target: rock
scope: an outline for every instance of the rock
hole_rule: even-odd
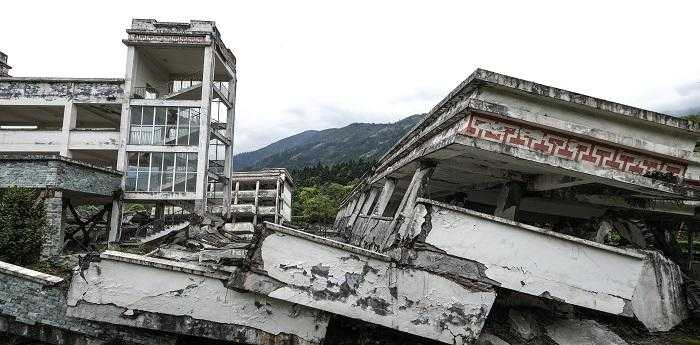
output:
[[[627,343],[616,334],[609,330],[605,327],[592,320],[560,320],[546,327],[547,336],[557,344],[562,345],[599,345],[603,344],[610,345],[627,345]]]
[[[486,332],[482,332],[476,343],[476,345],[510,345],[510,344],[498,337],[490,333]]]
[[[534,317],[529,313],[519,311],[515,309],[510,309],[508,315],[508,319],[512,332],[520,338],[525,340],[529,340],[539,335],[539,327]]]

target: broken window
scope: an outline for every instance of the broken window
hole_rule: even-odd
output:
[[[193,146],[198,145],[199,141],[200,109],[192,107],[167,107],[133,106],[131,112],[129,144],[140,145],[174,145]]]
[[[143,152],[130,152],[128,155],[128,163],[126,191],[152,192],[196,192],[197,164],[197,153]]]

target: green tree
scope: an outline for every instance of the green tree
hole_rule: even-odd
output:
[[[43,201],[38,200],[38,193],[32,189],[12,187],[0,191],[0,260],[14,264],[24,266],[35,263],[40,259],[42,248],[46,235],[47,224]]]

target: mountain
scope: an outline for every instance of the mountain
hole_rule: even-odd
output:
[[[236,171],[253,170],[272,167],[299,168],[320,164],[329,165],[354,160],[372,160],[377,159],[399,140],[406,133],[420,121],[424,115],[419,114],[410,116],[394,123],[377,124],[371,123],[354,123],[341,128],[334,128],[323,130],[309,130],[280,140],[255,151],[238,154],[234,156],[234,166]]]

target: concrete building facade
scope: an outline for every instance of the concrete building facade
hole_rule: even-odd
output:
[[[134,19],[123,42],[127,49],[126,71],[124,79],[94,78],[13,78],[8,75],[7,54],[0,55],[0,152],[10,154],[49,153],[122,172],[121,194],[113,199],[110,241],[118,241],[123,203],[142,203],[155,205],[157,210],[170,203],[200,214],[207,212],[207,190],[213,187],[221,191],[221,212],[227,217],[230,213],[231,197],[232,149],[235,113],[236,58],[223,42],[214,22],[193,20],[187,23],[159,22],[152,19]]]

